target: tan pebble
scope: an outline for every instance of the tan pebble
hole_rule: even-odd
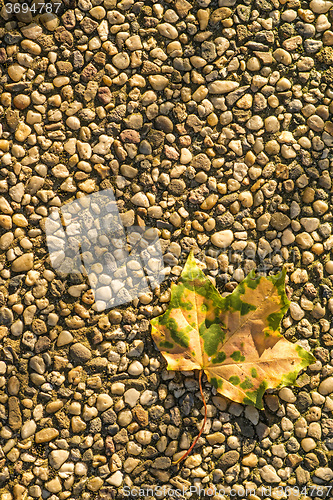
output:
[[[316,448],[316,442],[311,438],[304,438],[303,440],[302,438],[301,445],[302,447],[305,452],[308,452]]]
[[[78,185],[79,189],[86,193],[90,193],[94,192],[95,188],[96,188],[96,184],[94,179],[87,179],[87,180],[83,182]]]
[[[27,113],[26,118],[26,122],[30,125],[32,125],[36,123],[41,123],[42,121],[42,116],[40,113],[30,110]]]
[[[168,85],[169,81],[169,79],[163,76],[159,75],[152,75],[147,78],[149,78],[149,82],[153,89],[156,90],[163,90]]]
[[[165,37],[173,40],[177,38],[178,36],[178,32],[176,28],[172,25],[169,23],[162,23],[157,26],[157,29],[160,34],[161,35]]]
[[[331,260],[326,263],[325,268],[326,272],[331,275],[333,274],[333,261]]]
[[[23,67],[16,63],[15,63],[8,67],[8,74],[11,79],[15,82],[19,82],[22,78],[25,72],[26,72],[26,68]]]
[[[28,25],[24,26],[23,25],[20,29],[24,37],[32,40],[36,40],[43,34],[43,30],[42,27],[37,24],[33,22]]]
[[[35,442],[38,444],[51,441],[52,440],[59,436],[59,432],[57,429],[53,428],[45,428],[35,434]]]
[[[58,76],[53,79],[53,85],[57,88],[67,85],[70,83],[70,78],[66,76]]]
[[[197,102],[201,102],[208,94],[208,90],[204,85],[200,85],[195,91],[192,96],[193,100],[194,100]]]
[[[142,45],[140,36],[138,35],[132,35],[125,41],[125,45],[127,46],[129,50],[133,51],[142,49]]]
[[[183,148],[181,149],[180,162],[182,164],[187,164],[191,162],[192,158],[192,153],[187,148]]]
[[[228,80],[217,80],[208,84],[208,89],[209,93],[214,94],[221,94],[228,93],[238,88],[240,83]]]
[[[333,45],[333,32],[330,30],[328,30],[324,32],[322,39],[324,45],[331,46]]]
[[[30,105],[31,100],[29,96],[27,95],[21,94],[19,94],[14,97],[13,102],[16,108],[22,110],[26,108]]]
[[[299,8],[297,12],[299,17],[304,21],[308,23],[313,23],[314,19],[315,21],[315,16],[313,12],[311,10],[307,9],[303,9]]]
[[[268,141],[265,145],[265,152],[269,155],[274,155],[278,154],[280,150],[280,146],[276,140],[270,140],[272,141]]]
[[[11,229],[12,227],[12,220],[10,216],[11,215],[1,215],[0,213],[0,226],[4,228],[5,229]]]
[[[279,143],[283,143],[290,144],[295,143],[295,140],[293,135],[292,132],[287,131],[283,131],[278,137],[278,139]]]
[[[130,64],[130,60],[128,55],[126,52],[122,52],[118,54],[117,54],[112,58],[112,62],[115,67],[119,69],[127,69]]]
[[[273,52],[273,56],[279,64],[280,63],[281,63],[285,65],[289,65],[292,63],[292,59],[290,54],[284,49],[280,48],[278,48]]]
[[[323,14],[329,11],[329,10],[333,5],[333,3],[329,1],[323,0],[312,0],[310,3],[310,8],[314,13],[319,14]]]
[[[289,52],[290,51],[295,51],[302,43],[302,37],[298,35],[290,38],[289,38],[282,43],[283,47]]]
[[[316,200],[315,202],[314,200],[313,207],[314,211],[319,215],[323,215],[328,209],[328,204],[322,200]]]
[[[291,82],[287,78],[283,77],[276,83],[276,90],[279,92],[283,92],[290,89],[291,87]]]
[[[0,150],[5,152],[9,151],[9,141],[1,139],[0,140]]]
[[[314,189],[310,187],[306,187],[303,193],[302,197],[302,201],[306,203],[310,203],[313,202],[315,194],[315,190]]]
[[[246,110],[251,108],[253,103],[253,98],[251,94],[246,94],[237,101],[236,106],[241,109],[245,109]]]
[[[249,71],[254,71],[252,72],[259,71],[261,68],[261,64],[258,58],[256,57],[251,57],[248,61],[246,65],[246,66]]]
[[[25,50],[31,54],[36,55],[40,55],[41,51],[41,47],[36,43],[30,40],[29,40],[26,39],[21,42],[21,46],[23,50]]]
[[[72,431],[75,433],[79,433],[85,430],[87,425],[79,416],[74,416],[73,418],[72,416],[71,423]]]
[[[3,250],[7,250],[10,246],[14,240],[14,236],[13,233],[9,232],[7,232],[0,237],[0,249]],[[1,224],[1,215],[0,217],[0,226]]]
[[[320,255],[324,252],[324,248],[322,244],[320,243],[316,243],[312,246],[311,250],[314,254],[319,255]]]
[[[258,462],[258,458],[256,454],[255,453],[251,453],[248,455],[244,456],[244,457],[242,460],[242,465],[246,466],[247,467],[256,467]]]
[[[14,214],[12,218],[12,220],[15,225],[19,227],[26,227],[28,226],[28,222],[24,215],[22,214]]]
[[[101,6],[96,6],[91,9],[90,8],[89,14],[94,18],[98,20],[102,20],[105,17],[106,13],[105,9]]]
[[[218,200],[218,195],[216,194],[212,194],[208,196],[200,206],[201,209],[204,210],[209,210],[214,207]]]
[[[324,127],[325,124],[322,118],[317,115],[314,114],[307,119],[307,124],[310,128],[316,132],[320,132]]]
[[[8,107],[10,106],[12,101],[12,97],[10,93],[8,92],[3,92],[1,95],[0,100],[1,104],[6,107]]]
[[[173,212],[169,218],[170,223],[175,227],[180,227],[182,220],[180,216],[177,212]]]
[[[262,118],[258,115],[254,115],[247,121],[246,126],[249,130],[253,130],[256,131],[260,130],[263,126],[264,124]]]
[[[280,127],[280,123],[276,116],[268,116],[264,121],[265,130],[268,132],[273,133],[275,133],[279,131]]]
[[[59,17],[55,14],[51,13],[45,13],[40,16],[40,20],[44,27],[49,31],[55,31],[58,27],[60,23]]]
[[[296,235],[296,243],[303,249],[307,249],[311,248],[314,243],[313,239],[310,234],[306,233],[307,232],[303,232]]]
[[[12,271],[15,272],[27,271],[33,268],[33,254],[31,253],[26,253],[28,254],[24,254],[13,261],[11,267]]]
[[[253,198],[252,193],[248,191],[241,192],[238,198],[239,202],[245,207],[251,207],[253,204]]]
[[[216,246],[220,248],[225,248],[229,246],[232,242],[235,239],[231,230],[223,230],[213,234],[211,237],[211,242]]]
[[[46,409],[45,407],[47,413],[55,413],[60,409],[63,407],[64,403],[60,400],[54,400],[56,401],[52,401],[46,405]]]
[[[20,142],[21,142],[25,141],[30,134],[31,133],[31,129],[29,126],[22,122],[21,121],[15,133],[15,138]]]

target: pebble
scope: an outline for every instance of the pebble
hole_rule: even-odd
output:
[[[104,411],[111,407],[113,405],[113,401],[111,397],[107,394],[99,394],[97,398],[96,405],[97,410],[100,412]]]
[[[132,389],[128,389],[124,394],[124,400],[130,407],[134,407],[136,404],[140,396],[140,392],[133,388]]]
[[[49,462],[52,468],[56,469],[57,470],[65,463],[69,456],[69,452],[70,451],[58,449],[60,450],[55,450],[51,451],[48,457]]]
[[[231,245],[234,239],[234,236],[231,230],[224,230],[213,234],[211,237],[212,244],[219,248],[226,248]]]
[[[15,82],[19,82],[22,78],[25,72],[26,72],[26,68],[25,68],[20,65],[16,63],[14,64],[9,66],[8,69],[8,74],[11,79]]]
[[[31,133],[31,128],[27,125],[26,124],[21,122],[18,126],[15,133],[15,139],[20,142],[24,142],[28,137]]]
[[[303,232],[296,235],[296,243],[303,249],[307,249],[311,248],[314,242],[312,237],[311,236],[311,235],[306,232]]]
[[[128,367],[128,373],[133,376],[140,376],[143,372],[144,368],[140,362],[138,361],[133,361]]]
[[[210,94],[225,94],[233,91],[239,87],[239,83],[231,81],[216,80],[215,82],[209,83],[207,87]]]
[[[37,444],[50,442],[51,441],[55,439],[59,435],[59,431],[57,429],[53,428],[46,428],[36,432],[35,437],[35,441]]]
[[[295,302],[291,302],[290,307],[290,313],[292,318],[296,321],[298,321],[302,319],[303,318],[305,313],[299,305],[299,304]]]
[[[321,0],[312,0],[309,5],[311,10],[315,13],[318,14],[322,14],[328,12],[328,11],[333,5],[333,3],[329,1]]]
[[[13,261],[11,268],[13,272],[21,272],[28,271],[33,268],[33,255],[32,253],[28,253],[19,257]]]
[[[282,480],[281,479],[277,474],[273,466],[271,465],[264,465],[260,470],[260,474],[262,479],[268,483],[278,483]]]
[[[302,439],[301,444],[302,447],[305,452],[308,452],[316,448],[316,443],[314,440],[314,439],[307,437],[309,438],[306,438]]]
[[[320,394],[325,396],[332,393],[333,391],[333,377],[328,377],[328,378],[322,381],[319,386],[318,390]]]
[[[34,420],[28,420],[22,425],[21,432],[21,436],[23,440],[24,440],[35,434],[37,426]]]
[[[90,360],[92,356],[91,352],[87,347],[82,344],[78,342],[78,343],[73,344],[70,348],[70,355],[75,362],[80,363],[85,363]]]

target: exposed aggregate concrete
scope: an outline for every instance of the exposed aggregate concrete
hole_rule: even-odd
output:
[[[65,499],[100,500],[123,498],[122,487],[205,488],[223,486],[229,499],[231,490],[256,489],[250,500],[259,499],[263,487],[272,486],[271,498],[279,498],[279,487],[315,487],[317,492],[288,498],[322,498],[320,488],[333,480],[333,374],[332,219],[333,3],[325,0],[246,0],[165,0],[161,1],[109,0],[64,0],[58,14],[45,14],[31,13],[10,15],[1,7],[0,48],[1,78],[0,203],[0,500]],[[287,265],[290,309],[283,321],[282,334],[312,351],[318,361],[299,376],[298,386],[266,394],[264,411],[227,401],[208,384],[204,385],[209,414],[205,430],[191,456],[178,468],[170,464],[186,450],[202,425],[203,407],[195,374],[168,372],[150,337],[149,319],[164,312],[169,302],[171,282],[176,282],[191,247],[221,292],[229,294],[253,267],[272,273]],[[50,264],[45,239],[45,218],[64,202],[113,187],[124,226],[154,226],[160,238],[168,275],[160,287],[121,307],[101,313],[94,309],[94,298],[85,276],[68,276],[57,273]]]

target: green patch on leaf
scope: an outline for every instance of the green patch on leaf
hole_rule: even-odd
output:
[[[189,344],[189,338],[187,334],[190,330],[191,332],[191,327],[186,328],[187,332],[183,330],[179,330],[178,327],[177,323],[173,318],[169,318],[165,325],[168,329],[170,332],[171,336],[175,343],[180,345],[182,347],[188,348]]]
[[[316,362],[316,358],[309,352],[304,349],[300,346],[296,344],[295,345],[296,351],[302,361],[302,366],[306,367],[307,366]]]
[[[209,356],[213,356],[217,351],[218,347],[222,342],[224,337],[224,333],[221,324],[216,323],[208,324],[211,322],[204,322],[200,325],[199,332],[200,336],[204,341],[203,351]]]
[[[221,351],[210,361],[214,364],[220,364],[224,362],[226,358],[226,354],[222,351]]]
[[[256,391],[250,391],[246,392],[246,396],[243,401],[243,403],[250,405],[255,406],[259,409],[263,409],[262,396],[263,398],[264,393],[268,387],[268,383],[266,381],[262,381],[259,387]]]
[[[210,383],[217,389],[222,388],[223,382],[220,378],[218,379],[215,377],[214,377],[210,379]]]
[[[174,348],[174,344],[168,341],[161,341],[159,345],[160,347],[168,349],[172,349]]]
[[[253,384],[251,380],[247,377],[246,378],[240,385],[241,388],[244,389],[251,389],[253,386]]]
[[[240,378],[238,376],[234,375],[230,377],[229,380],[230,383],[237,386],[238,385],[240,384]]]
[[[233,360],[237,362],[244,361],[245,361],[245,356],[242,355],[240,351],[234,351],[230,356]]]

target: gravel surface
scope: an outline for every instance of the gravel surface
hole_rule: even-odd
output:
[[[0,10],[1,115],[0,162],[0,500],[104,500],[125,498],[124,488],[180,489],[225,487],[225,495],[214,493],[214,500],[240,497],[245,488],[255,491],[247,498],[257,500],[271,486],[268,498],[280,498],[281,488],[294,487],[292,499],[323,498],[323,488],[333,480],[333,364],[332,291],[333,269],[332,201],[333,89],[333,2],[324,0],[254,0],[167,0],[163,1],[107,0],[63,0],[59,14],[38,12],[44,2],[34,2],[37,12],[10,14],[5,6]],[[318,360],[298,377],[298,387],[277,390],[265,395],[265,409],[261,411],[225,400],[207,382],[203,385],[208,408],[207,425],[193,453],[178,468],[171,463],[189,447],[204,419],[197,374],[166,372],[165,363],[151,340],[149,319],[162,313],[168,305],[171,281],[176,283],[191,247],[221,293],[230,293],[252,268],[274,273],[286,265],[291,308],[283,320],[282,334],[311,351]],[[100,313],[85,276],[60,274],[51,265],[45,241],[45,219],[64,203],[112,187],[124,226],[154,227],[161,241],[168,278],[153,292],[145,293],[130,303]],[[144,498],[162,498],[152,493],[145,493]]]

